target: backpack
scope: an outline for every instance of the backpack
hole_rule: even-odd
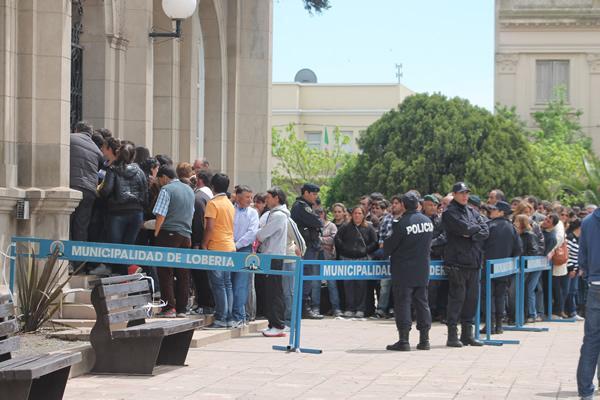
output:
[[[566,264],[568,260],[569,254],[567,243],[567,242],[566,238],[561,245],[554,250],[554,253],[551,260],[553,264],[553,265],[558,266]]]

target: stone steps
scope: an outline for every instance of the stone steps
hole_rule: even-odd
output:
[[[239,328],[235,328],[226,330],[206,330],[199,328],[194,332],[191,344],[192,349],[234,338],[238,338],[250,334],[256,333],[267,327],[268,322],[263,320],[251,322],[249,325]],[[89,337],[92,327],[86,326],[49,333],[47,336],[59,339],[73,341],[89,341]],[[147,319],[148,324],[159,319]]]

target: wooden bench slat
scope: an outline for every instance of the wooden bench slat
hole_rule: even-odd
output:
[[[105,298],[114,295],[125,294],[149,291],[149,282],[146,280],[139,281],[128,283],[109,285],[104,285],[99,288],[98,292],[100,297],[104,297]]]
[[[0,364],[0,379],[15,379],[19,380],[30,379],[34,379],[82,361],[82,356],[80,352],[74,353],[66,353],[48,354],[18,359],[10,360]]]
[[[0,318],[5,318],[9,317],[14,316],[14,304],[12,303],[3,303],[5,304],[0,304]]]
[[[10,334],[15,333],[18,329],[17,319],[11,319],[9,320],[4,322],[0,322],[0,337],[9,335]]]
[[[112,338],[130,338],[150,336],[167,336],[197,328],[202,324],[202,320],[184,320],[180,321],[174,321],[151,323],[112,331]]]
[[[104,316],[106,323],[110,324],[114,324],[134,320],[143,319],[147,318],[147,312],[143,307],[134,309],[108,314]]]
[[[7,354],[5,353],[10,353],[18,349],[20,342],[20,337],[16,336],[15,336],[2,340],[0,340],[0,355]]]
[[[139,280],[146,275],[140,274],[134,274],[132,275],[126,275],[109,277],[96,279],[90,281],[90,284],[92,287],[98,284],[109,285],[123,283]]]
[[[146,305],[152,301],[151,295],[149,294],[144,294],[115,299],[106,301],[106,311],[107,313],[113,310],[121,309],[127,307],[134,307]]]

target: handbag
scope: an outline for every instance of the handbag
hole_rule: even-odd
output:
[[[551,260],[554,266],[558,266],[566,264],[568,260],[569,254],[567,243],[567,240],[565,239],[562,244],[555,249],[553,254]]]

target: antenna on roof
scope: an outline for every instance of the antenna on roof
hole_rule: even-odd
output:
[[[403,77],[402,67],[403,67],[402,63],[397,63],[395,64],[396,72],[396,76],[398,84],[402,83],[401,82],[401,78]]]

